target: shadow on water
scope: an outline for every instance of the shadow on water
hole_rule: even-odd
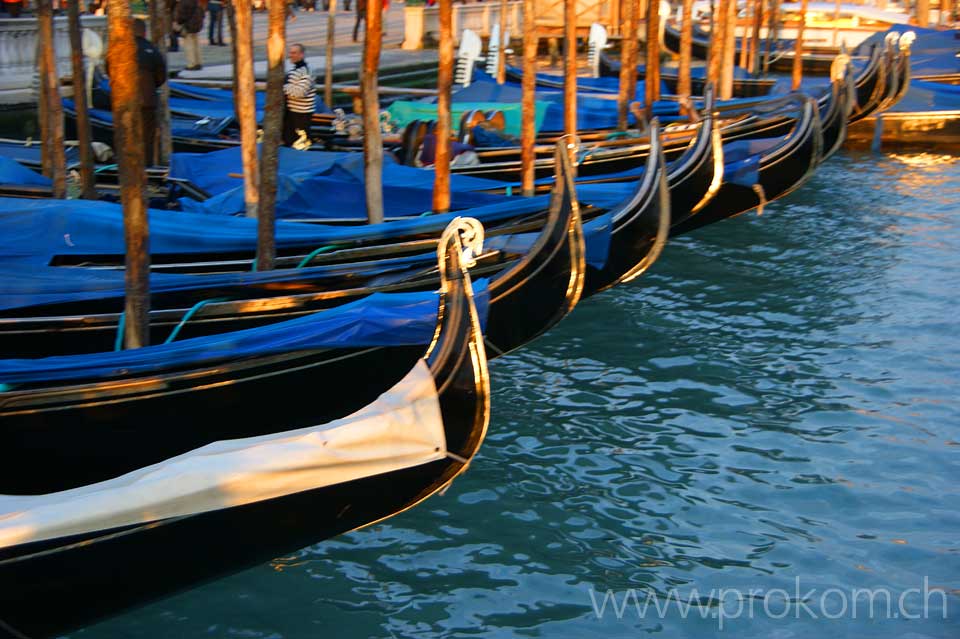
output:
[[[751,213],[672,243],[657,265],[642,280],[589,300],[555,330],[531,346],[492,364],[494,417],[487,443],[472,468],[446,495],[395,519],[88,629],[76,636],[196,636],[305,637],[334,631],[337,637],[544,636],[637,636],[638,631],[666,636],[716,637],[720,609],[710,589],[737,589],[746,599],[725,598],[723,628],[744,636],[945,637],[957,635],[960,599],[957,497],[960,340],[955,335],[955,283],[960,277],[960,160],[926,155],[881,156],[842,154],[820,169],[810,184],[759,217]],[[854,588],[888,589],[895,597],[924,583],[946,590],[950,618],[942,619],[942,598],[929,596],[927,618],[911,621],[868,615],[861,600],[834,619],[842,598],[837,592],[820,607],[823,591],[836,587],[847,599]],[[696,588],[704,609],[637,612],[632,605],[618,620],[610,607],[600,620],[594,606],[610,588],[621,598],[631,588],[689,597]],[[905,612],[919,615],[920,594],[905,601]],[[760,604],[767,592],[784,588],[783,598]],[[806,601],[813,617],[788,602]]]

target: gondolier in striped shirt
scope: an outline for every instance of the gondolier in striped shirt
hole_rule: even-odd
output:
[[[283,88],[285,96],[285,106],[283,132],[283,144],[291,147],[299,137],[298,130],[303,130],[309,134],[311,119],[315,109],[316,93],[314,81],[307,64],[304,59],[305,50],[302,44],[292,44],[288,51],[288,59],[294,66],[286,75],[285,82]]]

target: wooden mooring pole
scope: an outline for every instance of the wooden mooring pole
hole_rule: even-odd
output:
[[[274,269],[276,251],[275,240],[275,209],[277,189],[278,154],[281,139],[283,110],[284,59],[286,47],[286,33],[285,29],[287,6],[275,0],[269,4],[267,51],[268,64],[265,108],[262,125],[263,129],[259,171],[260,185],[260,197],[257,210],[258,232],[256,267],[259,272]]]
[[[156,128],[157,142],[154,146],[156,157],[149,160],[161,166],[168,166],[172,152],[172,143],[170,125],[169,98],[169,85],[166,81],[159,87],[156,114]],[[166,0],[154,0],[148,2],[150,15],[150,34],[152,43],[159,51],[165,62],[168,61],[168,36],[170,32],[172,10]]]
[[[618,115],[618,128],[625,131],[628,127],[629,104],[636,98],[636,74],[638,46],[638,0],[624,0],[622,16],[622,21],[623,36],[621,50],[621,66],[619,76]]]
[[[795,46],[795,56],[792,69],[792,90],[796,91],[799,90],[802,82],[803,68],[803,46],[804,34],[808,4],[808,0],[801,0],[800,25],[798,29]]]
[[[452,0],[439,0],[439,48],[437,114],[436,126],[434,131],[435,143],[435,178],[432,203],[433,213],[447,213],[450,207],[450,154],[451,120],[451,91],[453,75],[454,55],[452,16]]]
[[[108,48],[107,57],[111,86],[115,149],[119,173],[121,202],[123,209],[126,249],[125,266],[126,294],[124,316],[124,348],[138,348],[149,344],[149,274],[150,270],[149,227],[145,194],[145,170],[143,149],[139,141],[142,136],[141,100],[136,46],[128,0],[108,0]]]
[[[577,27],[576,0],[564,0],[565,40],[564,71],[564,133],[568,135],[575,135],[577,131]]]
[[[500,0],[499,7],[499,21],[500,41],[498,47],[499,54],[498,58],[496,71],[497,75],[496,79],[499,84],[505,83],[506,79],[506,50],[509,44],[507,36],[507,19],[508,5],[507,0]]]
[[[382,22],[381,3],[369,0],[366,5],[365,28],[365,35],[361,76],[362,114],[364,134],[364,151],[365,185],[367,215],[369,223],[381,223],[384,219],[382,184],[383,146],[379,118],[378,69],[382,44]]]
[[[42,141],[49,158],[49,176],[52,181],[52,193],[54,198],[64,198],[66,194],[66,164],[65,159],[63,113],[59,90],[59,78],[56,67],[56,61],[53,38],[53,17],[51,0],[38,0],[37,7],[38,32],[40,53],[39,70],[42,78],[41,87],[46,102],[41,116],[46,122],[46,136]]]
[[[691,93],[691,70],[693,21],[692,14],[693,0],[682,0],[682,17],[679,66],[678,95],[684,100],[690,97]]]
[[[333,100],[333,80],[335,32],[335,19],[338,1],[336,0],[329,0],[329,5],[327,19],[327,26],[325,56],[324,95],[324,102],[328,108],[332,108]]]
[[[236,38],[236,53],[234,61],[237,83],[235,99],[241,138],[241,153],[244,181],[245,213],[247,217],[256,217],[258,212],[259,192],[259,183],[257,149],[257,131],[252,33],[252,5],[245,1],[235,2]]]
[[[659,11],[660,5],[659,0],[648,0],[647,5],[646,25],[645,96],[644,104],[648,122],[653,118],[653,103],[660,99],[660,66]]]
[[[523,68],[521,104],[522,108],[521,121],[521,161],[522,165],[521,188],[524,196],[534,196],[535,168],[535,88],[537,68],[537,54],[538,40],[535,21],[535,0],[523,0]]]
[[[727,4],[733,0],[717,0],[713,5],[713,10],[711,14],[711,26],[707,76],[708,82],[719,89],[721,81],[721,74],[725,36]]]
[[[728,99],[732,98],[734,69],[736,62],[736,36],[737,14],[737,0],[728,0],[727,5],[726,22],[726,26],[724,30],[723,59],[721,74],[721,90],[720,95],[721,99]]]
[[[85,199],[96,199],[93,149],[91,144],[92,133],[89,115],[83,57],[81,30],[79,14],[79,0],[68,0],[68,27],[71,50],[73,97],[75,108],[81,183],[81,197]]]

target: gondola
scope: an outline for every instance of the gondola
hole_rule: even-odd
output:
[[[734,77],[733,83],[732,97],[742,98],[759,97],[769,95],[777,82],[774,78],[740,78]],[[614,58],[605,51],[598,51],[598,69],[601,77],[619,77],[621,65],[620,60]],[[678,94],[679,75],[663,69],[660,76],[668,91],[674,94]],[[696,95],[703,95],[708,81],[705,77],[691,77],[691,94]],[[645,75],[645,66],[638,64],[638,78],[643,79]]]
[[[12,495],[5,484],[0,502],[0,629],[13,636],[52,637],[133,607],[406,511],[450,484],[467,467],[484,439],[489,418],[489,383],[483,342],[469,276],[460,261],[459,240],[441,258],[445,275],[434,339],[421,359],[414,354],[403,364],[381,361],[397,378],[356,412],[325,415],[324,404],[342,399],[324,385],[329,381],[323,366],[315,366],[316,351],[307,348],[210,364],[172,361],[144,373],[107,378],[84,374],[20,391],[0,393],[4,438],[33,461],[23,472],[36,480],[58,478],[78,487],[67,491],[52,486],[35,495]],[[374,365],[340,384],[342,388],[372,389],[372,377],[385,378]],[[16,413],[30,412],[48,417],[18,429]],[[93,484],[70,473],[75,470],[100,477]],[[156,355],[145,348],[137,361],[152,362]],[[5,447],[10,460],[19,454]]]
[[[804,74],[828,75],[833,58],[841,52],[841,47],[817,47],[805,45],[802,61]],[[761,43],[761,55],[769,55],[769,67],[771,71],[792,72],[795,41],[782,39],[775,43],[772,50],[767,52],[766,40]],[[669,20],[664,24],[662,44],[670,53],[679,54],[680,48],[681,29],[676,20]],[[692,39],[692,57],[701,60],[707,60],[710,40],[709,32],[694,24]],[[738,37],[735,44],[735,55],[738,59],[741,54],[742,40]]]
[[[855,89],[852,77],[849,72],[849,66],[842,57],[838,57],[831,72],[831,88],[829,94],[829,99],[826,103],[818,102],[819,118],[821,122],[822,146],[821,161],[828,159],[841,147],[846,139],[848,127],[848,118],[853,108]]]
[[[307,271],[299,278],[268,273],[240,280],[190,275],[191,285],[157,286],[152,293],[150,320],[152,344],[168,339],[218,334],[299,317],[327,308],[342,305],[375,293],[431,290],[436,287],[438,274],[419,259],[398,271],[391,270],[392,260],[374,259],[368,264],[344,265],[343,269]],[[485,335],[497,353],[509,352],[550,328],[575,306],[581,294],[585,275],[583,231],[566,152],[558,150],[559,170],[546,220],[534,232],[500,238],[502,248],[478,255],[476,270],[488,278],[490,300]],[[82,294],[35,296],[37,301],[6,308],[0,321],[0,351],[7,356],[35,357],[41,354],[86,353],[110,350],[123,318],[122,277],[116,274],[114,288]],[[615,217],[618,221],[635,213],[646,221],[651,215],[631,200],[624,203]],[[647,257],[645,250],[634,258],[639,261]],[[644,194],[654,187],[643,184]]]
[[[314,265],[355,263],[372,259],[416,254],[432,250],[442,229],[456,216],[468,214],[479,219],[491,234],[519,233],[542,227],[549,204],[547,196],[529,198],[505,198],[500,203],[463,210],[456,213],[403,218],[383,225],[337,226],[289,222],[278,223],[276,235],[278,269],[301,268]],[[31,225],[30,242],[15,241],[19,236],[0,238],[0,246],[28,262],[54,266],[74,266],[100,270],[124,268],[122,222],[119,209],[115,204],[79,201],[70,206],[55,202],[7,199],[0,201],[0,228],[20,234],[27,223]],[[256,221],[226,216],[208,216],[162,211],[150,211],[152,268],[155,272],[188,273],[249,272],[253,263],[256,232]]]
[[[725,172],[745,171],[746,175],[739,178],[727,174],[718,192],[700,212],[686,221],[671,228],[671,236],[680,235],[763,205],[793,191],[807,180],[821,160],[823,141],[820,120],[817,111],[817,102],[812,98],[798,95],[794,98],[800,102],[801,117],[797,120],[793,131],[785,138],[744,142],[753,146],[765,147],[756,158],[754,148],[747,151],[757,159],[737,168],[733,159],[728,157]]]
[[[171,138],[174,152],[206,152],[240,145],[239,132],[231,118],[215,119],[179,115],[171,117]],[[114,141],[112,112],[103,110],[90,108],[88,112],[93,139],[113,147]],[[65,133],[68,138],[77,139],[76,123],[76,109],[72,100],[63,99],[63,110],[65,121]]]
[[[659,123],[652,121],[651,147],[642,182],[636,188],[627,209],[633,211],[629,216],[611,217],[611,240],[603,266],[593,265],[587,272],[586,295],[605,290],[617,284],[630,281],[642,274],[658,257],[667,239],[670,227],[670,214],[671,208],[667,169],[663,154],[662,145],[657,129]]]
[[[892,71],[884,97],[878,107],[876,112],[883,112],[895,106],[904,96],[909,88],[911,77],[911,46],[916,37],[913,32],[906,32],[898,37],[894,34],[889,34],[887,39],[888,43],[888,66]]]

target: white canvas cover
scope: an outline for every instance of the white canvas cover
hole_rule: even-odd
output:
[[[51,494],[22,496],[0,495],[0,547],[182,516],[247,504],[419,465],[445,457],[447,448],[436,386],[425,362],[421,360],[403,380],[368,406],[347,417],[322,425],[257,437],[216,442],[110,480]]]

